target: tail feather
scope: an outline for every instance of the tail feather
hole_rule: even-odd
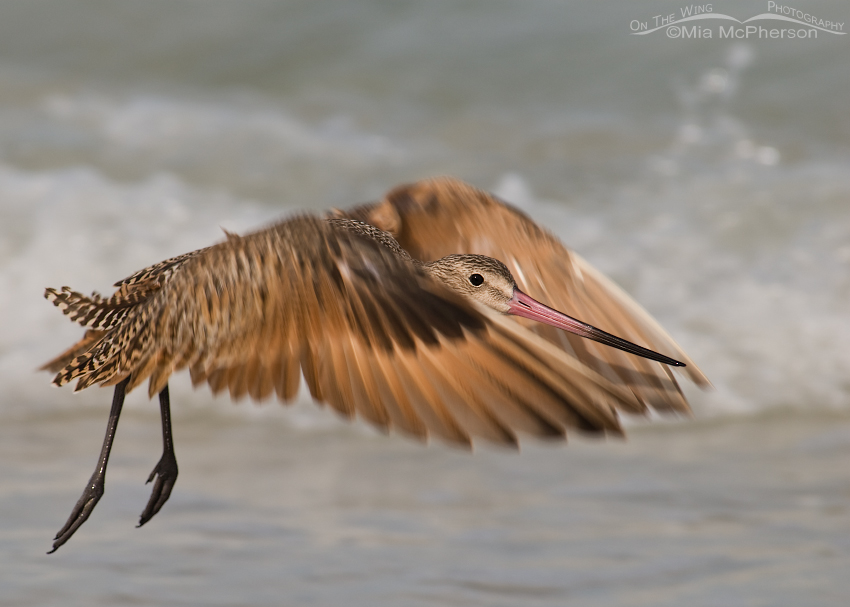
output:
[[[79,357],[89,350],[93,345],[103,337],[106,331],[94,330],[88,330],[80,341],[76,343],[56,357],[41,366],[38,370],[47,371],[57,373],[69,365],[75,358]]]
[[[91,344],[88,348],[65,352],[65,357],[59,357],[50,363],[57,363],[51,370],[61,362],[67,362],[58,372],[53,381],[54,385],[61,386],[78,379],[75,391],[80,391],[94,384],[111,385],[119,382],[133,371],[131,383],[127,387],[128,392],[149,376],[152,368],[139,369],[140,360],[152,356],[150,336],[144,331],[149,319],[145,311],[137,308],[132,310],[120,325],[108,331],[101,331],[91,339]]]
[[[145,305],[158,292],[174,270],[174,264],[164,267],[160,264],[153,278],[144,279],[135,275],[128,282],[122,283],[112,296],[106,298],[95,292],[90,296],[86,296],[66,286],[59,289],[47,288],[44,296],[72,320],[89,329],[83,339],[61,354],[43,365],[40,369],[56,373],[52,383],[60,387],[77,379],[76,392],[94,384],[110,385],[122,380],[127,374],[125,370],[134,368],[135,359],[141,356],[147,344],[136,344],[148,318],[144,311]]]
[[[132,284],[131,286],[124,285],[120,288],[108,299],[95,292],[88,297],[66,286],[59,290],[48,287],[45,291],[45,298],[52,302],[70,319],[85,327],[97,330],[108,330],[120,325],[131,308],[150,297],[153,293],[161,288],[161,284],[154,282]]]
[[[110,376],[108,372],[115,365],[107,365],[110,361],[103,353],[105,341],[109,339],[108,335],[103,337],[92,347],[82,354],[75,357],[55,375],[52,383],[58,386],[62,386],[74,380],[79,379],[74,391],[79,391]]]
[[[153,357],[151,338],[147,326],[152,314],[151,304],[163,287],[181,267],[206,249],[201,249],[162,261],[137,272],[114,285],[118,288],[109,298],[96,293],[86,296],[66,286],[59,289],[47,288],[44,296],[73,321],[88,329],[83,338],[60,355],[44,364],[40,369],[56,373],[52,383],[60,387],[77,379],[76,392],[94,384],[114,385],[133,373],[128,391],[149,376],[154,367],[137,369],[140,359]],[[157,384],[162,383],[159,377]]]

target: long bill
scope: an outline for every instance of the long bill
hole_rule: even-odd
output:
[[[509,302],[510,307],[508,313],[537,321],[621,350],[636,355],[672,366],[685,367],[684,363],[668,357],[615,336],[574,318],[557,311],[537,301],[515,287],[513,297]]]

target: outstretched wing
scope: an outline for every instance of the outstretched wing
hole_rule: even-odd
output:
[[[188,366],[195,384],[207,382],[215,393],[227,389],[234,398],[264,399],[274,392],[285,402],[295,397],[302,372],[313,398],[326,402],[348,418],[357,413],[381,429],[394,427],[419,438],[432,434],[466,446],[474,435],[505,444],[516,444],[516,430],[542,436],[563,437],[568,426],[592,432],[621,432],[615,408],[632,410],[640,405],[629,391],[623,390],[517,324],[454,293],[388,244],[366,237],[337,224],[311,217],[299,217],[243,237],[233,236],[182,261],[148,298],[129,308],[118,323],[97,336],[96,342],[59,372],[55,380],[59,385],[78,379],[78,390],[97,383],[109,386],[129,377],[128,390],[149,378],[151,396],[163,388],[172,372]]]
[[[524,214],[487,193],[454,179],[440,178],[399,187],[389,192],[382,202],[336,213],[370,223],[390,232],[412,256],[423,261],[430,261],[451,253],[472,253],[490,256],[503,261],[511,271],[521,289],[550,306],[620,337],[685,362],[688,366],[682,371],[700,387],[710,386],[707,378],[658,323],[625,292]],[[641,403],[641,411],[648,405],[659,410],[689,411],[688,405],[671,371],[667,366],[589,341],[542,324],[516,320],[611,381],[632,391]]]

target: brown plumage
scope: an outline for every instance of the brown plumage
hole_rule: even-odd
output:
[[[347,418],[357,414],[381,429],[393,428],[420,439],[432,435],[468,447],[474,437],[516,446],[518,432],[562,439],[568,427],[594,433],[622,433],[616,410],[645,413],[647,404],[661,410],[687,411],[687,405],[667,365],[681,363],[568,318],[528,298],[517,286],[582,319],[688,362],[687,373],[701,386],[708,381],[658,325],[626,295],[525,216],[489,195],[452,179],[438,179],[395,189],[383,201],[324,218],[298,216],[245,236],[230,235],[220,244],[161,262],[120,281],[111,298],[48,288],[45,296],[88,331],[81,341],[43,367],[56,373],[56,386],[77,380],[77,391],[94,384],[117,386],[100,465],[53,546],[55,551],[84,522],[102,493],[106,465],[124,394],[148,379],[150,396],[160,393],[165,451],[149,480],[158,480],[140,525],[155,514],[168,497],[178,472],[171,445],[167,382],[172,373],[188,367],[194,384],[207,383],[215,393],[228,389],[233,398],[267,399],[273,392],[284,402],[295,397],[302,374],[314,399],[327,403]],[[533,318],[655,360],[649,360],[542,325],[508,318],[507,313]]]
[[[560,311],[611,332],[625,339],[667,354],[687,364],[684,373],[701,388],[711,387],[708,379],[658,323],[633,299],[576,253],[568,249],[554,236],[536,224],[525,214],[485,192],[452,178],[437,178],[395,188],[379,203],[364,205],[334,214],[367,222],[389,232],[410,255],[425,262],[455,253],[471,253],[489,256],[503,261],[522,290],[535,296]],[[616,385],[627,387],[640,403],[636,412],[643,413],[648,405],[660,410],[689,411],[688,405],[669,367],[654,361],[630,355],[539,323],[520,321],[526,327],[562,349]]]

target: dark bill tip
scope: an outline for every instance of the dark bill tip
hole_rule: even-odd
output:
[[[508,313],[547,324],[591,340],[616,348],[620,350],[675,367],[686,367],[684,363],[620,338],[553,309],[535,300],[518,289],[515,289]]]

